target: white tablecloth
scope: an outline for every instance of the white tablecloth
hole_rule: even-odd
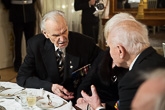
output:
[[[72,103],[70,102],[68,102],[56,95],[47,91],[45,91],[41,89],[35,89],[27,88],[24,90],[28,92],[31,91],[34,95],[39,96],[44,96],[42,97],[47,98],[48,93],[52,99],[53,98],[57,99],[61,101],[62,99],[62,101],[67,104],[65,104],[62,106],[55,108],[55,110],[76,110],[74,109],[76,108],[72,107]],[[2,106],[6,108],[6,110],[23,110],[23,109],[20,103],[15,100],[14,98],[12,99],[8,99],[1,97],[0,98],[0,106]],[[0,82],[0,87],[2,86],[6,88],[18,89],[16,90],[19,90],[15,92],[17,92],[21,91],[23,88],[19,86],[15,83],[7,82]],[[35,106],[34,105],[34,110],[42,110],[39,107]],[[0,94],[2,94],[2,92],[4,93],[5,91],[2,91]]]

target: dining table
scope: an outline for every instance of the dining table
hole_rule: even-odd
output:
[[[45,90],[42,88],[38,89],[32,88],[25,88],[21,87],[16,83],[9,82],[5,82],[1,81],[0,84],[0,110],[76,110],[75,107],[72,106],[72,102],[70,100],[69,102],[58,96],[50,92]],[[35,98],[35,104],[31,107],[29,107],[27,98],[29,95],[29,94],[33,95]]]

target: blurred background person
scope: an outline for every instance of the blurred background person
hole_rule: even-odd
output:
[[[23,33],[23,31],[25,36],[26,42],[27,42],[29,38],[30,38],[35,35],[36,19],[36,15],[35,11],[34,4],[36,1],[37,0],[2,0],[2,3],[5,5],[6,9],[9,9],[9,21],[11,21],[13,25],[14,37],[15,53],[14,51],[15,56],[14,61],[14,69],[17,73],[21,65],[22,61],[22,55],[21,48]]]
[[[157,0],[157,8],[165,8],[165,0]]]
[[[96,0],[75,0],[74,5],[74,9],[77,11],[82,10],[82,16],[81,20],[82,26],[82,30],[83,34],[87,35],[93,38],[96,44],[98,41],[99,25],[99,18],[98,14],[96,17],[94,14],[94,13],[96,10],[94,6],[96,2],[94,1]]]
[[[131,110],[165,110],[165,69],[159,69],[152,72],[153,73],[145,74],[144,76],[143,72],[141,78],[145,79],[146,81],[143,83],[142,84],[139,88],[132,102],[131,106]]]

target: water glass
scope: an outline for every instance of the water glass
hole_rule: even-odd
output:
[[[27,103],[27,93],[22,93],[19,95],[21,102],[20,101],[21,104],[23,109],[27,109],[28,108]]]

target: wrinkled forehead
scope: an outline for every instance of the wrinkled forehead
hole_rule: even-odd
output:
[[[57,17],[55,18],[57,19],[47,19],[45,24],[47,32],[48,31],[61,31],[67,29],[67,25],[65,19],[63,17],[59,16]]]

